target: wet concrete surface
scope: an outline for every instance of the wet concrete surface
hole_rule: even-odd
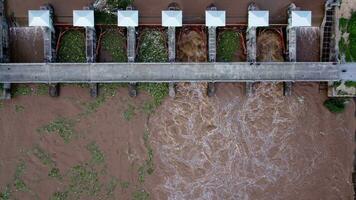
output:
[[[212,2],[220,9],[227,11],[227,24],[247,24],[247,7],[252,2],[256,2],[260,9],[270,10],[270,23],[275,24],[287,24],[287,9],[289,4],[293,2],[298,6],[305,10],[311,10],[313,14],[313,26],[319,26],[322,22],[325,0],[315,0],[311,1],[305,0],[255,0],[257,1],[245,0],[234,1],[232,0],[197,0],[193,1],[189,0],[176,0],[183,11],[183,22],[187,24],[200,24],[204,23],[204,11]],[[29,1],[17,0],[7,1],[7,11],[8,15],[13,14],[16,19],[21,23],[27,24],[27,11],[30,9],[39,9],[40,6],[45,3],[51,3],[55,10],[57,23],[67,23],[71,24],[72,18],[72,10],[77,9],[81,9],[85,6],[89,5],[94,0],[76,0],[68,2],[64,2],[63,0],[33,0]],[[161,24],[161,11],[167,8],[169,1],[163,0],[135,0],[134,6],[140,11],[140,23],[147,24]]]

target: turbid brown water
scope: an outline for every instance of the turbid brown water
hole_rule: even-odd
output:
[[[65,191],[69,181],[66,175],[74,166],[90,163],[90,154],[85,146],[94,141],[105,155],[105,163],[96,167],[98,174],[102,188],[99,194],[105,195],[110,179],[117,179],[119,185],[113,189],[113,199],[132,199],[133,192],[145,190],[150,193],[151,199],[323,199],[351,199],[353,194],[351,176],[354,145],[354,131],[356,126],[354,114],[355,106],[353,102],[349,103],[344,113],[336,115],[329,112],[322,104],[327,96],[319,93],[317,84],[296,84],[292,97],[284,97],[280,85],[257,85],[255,94],[248,98],[244,97],[243,84],[219,84],[216,96],[209,99],[205,93],[206,84],[183,84],[179,85],[176,99],[167,99],[148,120],[141,111],[141,107],[149,98],[142,92],[138,98],[132,99],[126,96],[126,89],[119,89],[119,95],[109,98],[91,114],[80,115],[87,110],[85,104],[91,101],[87,89],[68,86],[62,88],[61,97],[53,99],[47,96],[19,96],[9,101],[3,102],[0,111],[0,190],[4,192],[8,183],[12,189],[11,197],[21,199],[48,199],[57,191]],[[76,120],[75,131],[78,135],[67,144],[56,134],[39,134],[38,129],[60,117]],[[138,170],[148,157],[143,137],[146,130],[150,133],[149,142],[153,149],[154,171],[153,175],[147,175],[143,184],[138,181]],[[39,147],[47,152],[58,168],[65,179],[57,179],[48,176],[49,167],[33,154],[34,147]],[[13,186],[16,167],[22,160],[25,164],[24,174],[20,176],[26,185],[27,191],[16,191]],[[130,105],[135,106],[134,115],[130,121],[126,120],[124,114]],[[130,182],[128,187],[119,186],[125,181]],[[97,195],[83,199],[98,199]]]
[[[355,104],[349,103],[346,112],[340,115],[331,114],[322,104],[326,94],[319,93],[317,84],[296,84],[292,97],[283,97],[281,85],[271,84],[261,84],[256,86],[256,93],[248,98],[243,96],[243,85],[237,84],[219,84],[216,97],[208,98],[205,94],[205,84],[187,84],[178,86],[177,99],[166,101],[160,110],[150,121],[153,145],[156,153],[157,174],[165,180],[154,188],[155,199],[299,199],[352,199],[353,189],[351,178],[354,143],[354,132],[356,125],[354,115]]]
[[[297,61],[300,62],[316,62],[320,61],[320,29],[317,27],[302,27],[297,29]]]
[[[36,62],[43,62],[44,58],[43,39],[43,32],[42,28],[28,27],[14,27],[10,29],[10,61],[13,62],[23,63]]]
[[[270,62],[274,61],[276,62],[280,62],[284,61],[283,55],[284,49],[284,41],[282,37],[282,33],[277,31],[279,31],[280,30],[270,29],[264,29],[266,30],[261,30],[257,37],[257,60],[259,61],[266,62]]]
[[[192,28],[186,27],[181,30],[180,29],[177,45],[177,60],[180,62],[206,62],[207,60],[207,43],[206,34],[203,28],[199,27],[194,27]]]

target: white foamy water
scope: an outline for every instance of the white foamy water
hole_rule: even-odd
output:
[[[306,111],[303,105],[302,97],[285,99],[281,94],[280,88],[276,85],[261,85],[257,87],[255,95],[250,98],[234,97],[224,100],[218,98],[210,99],[205,96],[204,86],[200,84],[192,84],[178,87],[178,98],[171,103],[165,104],[162,109],[166,111],[152,120],[157,125],[152,131],[152,142],[157,156],[162,162],[158,169],[164,178],[162,185],[157,186],[156,191],[165,193],[169,199],[284,199],[298,194],[298,186],[305,184],[307,178],[327,156],[324,150],[325,144],[321,143],[317,144],[315,137],[317,133],[311,130],[310,125],[305,127],[305,133],[296,132],[299,119]]]

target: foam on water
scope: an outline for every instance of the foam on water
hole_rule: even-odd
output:
[[[157,192],[163,191],[171,199],[282,199],[291,194],[298,193],[294,186],[303,183],[303,178],[307,177],[325,157],[323,144],[315,145],[311,142],[301,145],[297,138],[301,137],[307,141],[314,141],[314,133],[306,128],[305,133],[298,135],[296,131],[296,122],[302,113],[307,111],[303,107],[304,102],[295,98],[286,100],[281,94],[280,87],[274,84],[270,85],[262,84],[256,88],[256,92],[251,98],[243,99],[239,97],[234,97],[227,100],[223,100],[218,98],[210,99],[205,96],[205,84],[187,84],[178,86],[178,97],[174,101],[163,106],[164,112],[154,119],[155,126],[152,137],[154,149],[162,163],[160,169],[164,175],[164,183],[156,188]]]

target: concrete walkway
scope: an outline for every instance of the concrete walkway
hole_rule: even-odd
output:
[[[5,83],[33,83],[82,82],[237,82],[260,81],[334,81],[341,80],[341,77],[355,77],[355,75],[349,75],[355,71],[342,72],[341,69],[347,67],[352,68],[356,64],[344,65],[335,65],[332,63],[260,63],[252,64],[244,62],[242,63],[46,63],[39,63],[27,64],[15,63],[6,63],[0,64],[0,82]]]

